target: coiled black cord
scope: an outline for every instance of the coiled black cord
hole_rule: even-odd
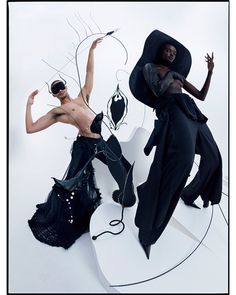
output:
[[[124,186],[123,191],[121,191],[118,197],[118,201],[120,198],[119,198],[122,194],[122,200],[121,204],[122,208],[121,213],[121,217],[118,221],[118,219],[114,219],[109,222],[109,225],[112,226],[116,226],[120,224],[122,225],[122,229],[118,232],[114,232],[107,230],[102,232],[97,235],[92,236],[92,239],[95,240],[100,236],[107,233],[114,235],[117,235],[122,233],[125,228],[125,225],[123,221],[124,215],[124,202],[125,190],[127,183],[128,178],[132,172],[134,164],[133,162],[133,164],[129,169],[125,179],[125,183]]]

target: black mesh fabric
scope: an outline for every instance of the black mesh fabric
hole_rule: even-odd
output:
[[[98,138],[90,138],[79,135],[73,144],[71,154],[71,161],[67,170],[62,180],[53,178],[55,182],[45,202],[37,205],[37,209],[33,216],[28,223],[36,239],[51,246],[60,246],[66,249],[70,247],[76,239],[89,230],[89,224],[91,216],[95,210],[100,205],[101,199],[99,189],[97,188],[92,161],[96,157],[108,167],[120,190],[124,191],[125,180],[129,169],[131,165],[123,156],[119,143],[115,136],[111,136],[106,142],[102,137]],[[133,192],[132,182],[126,185],[128,193],[124,196],[124,202],[127,206],[135,203],[135,196]],[[93,122],[93,131],[100,132],[103,113],[96,116]]]
[[[35,237],[42,242],[52,246],[60,246],[66,249],[70,247],[74,242],[78,238],[89,229],[89,224],[91,216],[95,209],[99,206],[101,198],[98,188],[96,186],[92,164],[90,163],[82,173],[77,187],[72,191],[68,191],[61,186],[55,183],[45,203],[36,205],[37,209],[35,213],[28,223]]]

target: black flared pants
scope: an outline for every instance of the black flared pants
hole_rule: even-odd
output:
[[[91,216],[96,208],[100,205],[100,194],[96,184],[92,160],[96,157],[108,166],[111,173],[118,185],[120,190],[123,191],[127,174],[131,166],[129,162],[123,156],[118,142],[115,137],[110,137],[106,143],[102,138],[98,139],[83,137],[79,137],[74,141],[71,154],[71,160],[67,170],[62,180],[59,180],[54,178],[55,182],[45,202],[37,205],[36,211],[28,223],[36,239],[51,246],[59,246],[68,249],[74,242],[78,238],[89,229],[89,224]],[[125,191],[132,193],[124,195],[124,203],[134,202],[133,185],[129,182],[130,189]]]
[[[154,244],[163,232],[168,223],[181,196],[186,202],[193,202],[199,195],[205,201],[210,200],[212,205],[220,202],[222,189],[222,162],[220,152],[210,131],[206,123],[191,119],[174,103],[169,107],[167,112],[168,118],[168,126],[165,126],[166,132],[162,136],[160,143],[156,149],[153,162],[150,168],[149,174],[146,182],[137,187],[139,202],[135,218],[135,222],[139,229],[139,239],[144,244]],[[201,158],[198,172],[189,185],[184,188],[193,165],[195,154],[199,154]]]
[[[99,159],[103,163],[107,166],[111,174],[118,185],[121,192],[124,188],[125,182],[127,175],[129,168],[130,170],[131,165],[122,154],[119,144],[115,137],[111,138],[107,142],[102,138],[97,139],[80,136],[73,144],[71,161],[65,180],[73,178],[75,179],[77,173],[83,169],[87,162],[91,162],[95,158]]]

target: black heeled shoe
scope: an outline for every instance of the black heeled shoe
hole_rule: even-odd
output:
[[[141,245],[146,255],[147,259],[149,259],[150,255],[151,245],[145,245],[140,242]]]
[[[114,191],[113,190],[112,197],[112,198],[115,202],[120,204],[121,206],[122,204],[123,194],[119,189]],[[135,204],[136,200],[136,197],[134,193],[131,198],[128,200],[124,200],[123,205],[125,207],[131,207]]]
[[[194,203],[195,202],[189,203],[188,203],[184,201],[184,204],[188,206],[190,206],[197,209],[202,209]]]
[[[203,207],[206,208],[209,206],[209,200],[205,200],[203,203]]]

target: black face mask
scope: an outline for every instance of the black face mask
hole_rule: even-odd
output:
[[[58,94],[60,90],[64,90],[65,89],[65,85],[62,81],[58,81],[58,82],[51,86],[51,91],[54,95]]]

